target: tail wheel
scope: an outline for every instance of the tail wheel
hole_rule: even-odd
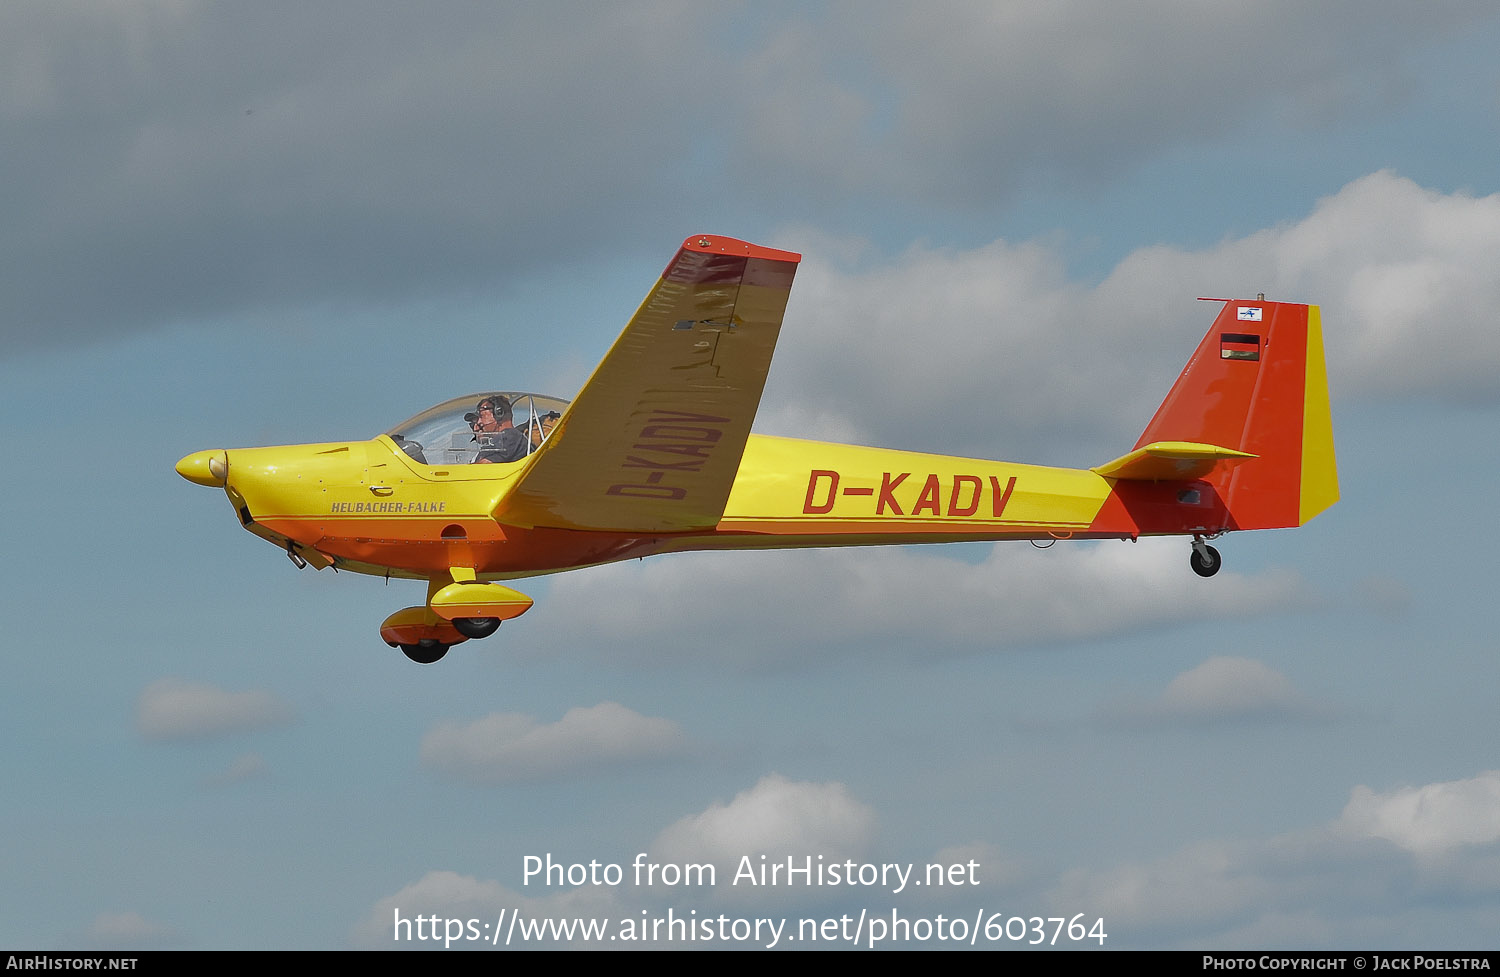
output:
[[[1210,577],[1216,574],[1222,566],[1220,555],[1216,548],[1210,545],[1199,543],[1195,543],[1190,556],[1190,564],[1195,573],[1203,577]]]
[[[442,659],[449,649],[450,645],[439,642],[433,639],[425,639],[416,644],[400,644],[401,650],[410,660],[419,664],[432,664]]]
[[[500,618],[454,618],[451,622],[454,628],[461,634],[470,639],[480,639],[492,635],[499,627],[501,623]]]

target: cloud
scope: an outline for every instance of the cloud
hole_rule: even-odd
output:
[[[431,872],[379,903],[354,931],[353,941],[361,947],[390,947],[395,919],[437,914],[443,917],[492,923],[504,911],[519,911],[528,918],[619,917],[636,914],[639,904],[660,905],[663,898],[685,915],[689,907],[681,904],[683,892],[711,898],[736,893],[730,882],[740,855],[826,855],[830,858],[863,855],[874,836],[874,814],[839,783],[799,782],[772,772],[725,804],[711,804],[703,812],[683,817],[662,831],[648,847],[654,864],[714,864],[718,883],[709,891],[634,884],[634,870],[628,857],[614,862],[621,867],[622,885],[585,884],[549,891],[542,880],[536,885],[544,894],[523,894],[497,883],[446,870]],[[424,942],[411,939],[398,943],[420,949]],[[398,932],[416,932],[413,926],[395,926]],[[465,939],[452,945],[475,945]],[[784,902],[786,890],[775,893]]]
[[[1094,309],[1090,290],[1068,280],[1061,256],[1043,244],[997,242],[967,252],[916,247],[857,271],[838,270],[825,256],[847,246],[809,233],[774,364],[756,428],[766,433],[1016,461],[1042,461],[1040,435],[1104,423],[1116,413],[1135,413],[1142,429],[1156,404],[1134,392],[1143,384],[1140,374],[1125,378],[1147,354],[1132,350],[1132,339],[1151,332],[1150,309]],[[1180,355],[1164,356],[1163,377],[1178,370],[1208,324],[1184,339]],[[1075,465],[1100,464],[1110,458],[1079,458]],[[1155,398],[1158,402],[1171,382],[1166,378]]]
[[[1410,56],[1489,13],[1480,5],[1458,0],[1418,11],[1389,2],[1376,15],[1355,0],[1308,6],[1285,0],[1187,5],[1178,1],[1123,6],[1100,0],[1025,6],[950,1],[918,10],[901,5],[833,4],[815,15],[774,21],[758,44],[753,35],[739,64],[745,88],[757,95],[745,114],[734,164],[744,183],[774,177],[813,196],[881,193],[923,203],[982,208],[1026,185],[1061,180],[1088,185],[1118,177],[1171,145],[1212,143],[1254,119],[1265,130],[1323,128],[1375,106],[1388,106],[1421,92],[1420,77],[1407,66]],[[1247,38],[1269,38],[1276,44],[1254,43],[1248,56],[1224,56],[1225,51],[1246,51]]]
[[[595,4],[456,8],[440,14],[394,5],[269,3],[241,9],[128,0],[117,4],[6,5],[0,12],[0,78],[14,83],[0,99],[0,139],[10,146],[0,204],[13,218],[0,235],[0,310],[7,350],[102,336],[167,320],[345,300],[376,303],[494,287],[496,279],[579,250],[566,214],[587,215],[593,249],[619,243],[604,230],[636,223],[609,217],[681,196],[675,148],[694,144],[695,120],[733,84],[722,71],[683,76],[681,51],[703,51],[720,16],[679,0],[646,0],[627,9]]]
[[[1333,398],[1422,396],[1448,400],[1493,402],[1500,394],[1500,338],[1485,312],[1500,303],[1500,285],[1488,260],[1500,247],[1500,195],[1440,194],[1390,172],[1377,172],[1350,182],[1301,220],[1198,250],[1151,245],[1128,254],[1097,286],[1071,280],[1059,250],[1041,242],[995,242],[968,251],[914,246],[901,255],[848,268],[828,256],[861,252],[855,245],[809,232],[798,279],[757,427],[766,433],[884,445],[930,452],[1085,467],[1108,460],[1134,443],[1219,309],[1193,296],[1250,297],[1261,291],[1274,299],[1321,304]]]
[[[577,572],[554,580],[548,599],[533,610],[547,620],[534,622],[549,648],[583,647],[582,635],[610,634],[600,653],[658,662],[701,659],[704,647],[713,647],[714,658],[749,668],[800,661],[807,646],[865,654],[873,641],[909,657],[945,656],[1125,634],[1192,621],[1283,613],[1311,607],[1308,585],[1295,572],[1271,571],[1248,576],[1226,571],[1207,582],[1188,571],[1185,543],[1145,538],[1139,542],[1061,543],[1043,553],[1021,543],[995,544],[978,563],[926,549],[907,548],[674,555]]]
[[[716,803],[665,828],[649,846],[651,863],[714,864],[717,884],[711,889],[635,886],[635,870],[629,856],[610,863],[621,866],[621,885],[582,884],[551,892],[540,879],[537,886],[544,894],[521,894],[500,884],[449,871],[433,871],[391,896],[381,899],[354,929],[351,941],[363,948],[432,947],[433,941],[392,940],[392,931],[415,934],[415,923],[403,928],[396,920],[433,915],[485,925],[516,909],[529,919],[570,920],[577,917],[608,918],[623,925],[635,922],[643,907],[670,905],[685,919],[691,911],[682,901],[690,896],[720,899],[745,892],[730,883],[740,856],[789,855],[835,858],[861,857],[869,848],[875,834],[875,812],[854,798],[843,784],[794,781],[773,772],[726,804]],[[782,904],[788,904],[785,887],[769,893]],[[489,945],[466,939],[453,943],[454,947]],[[975,858],[977,849],[965,848],[961,851]]]
[[[1438,193],[1385,170],[1359,178],[1324,200],[1303,221],[1257,233],[1196,254],[1161,248],[1140,250],[1122,263],[1105,287],[1134,292],[1151,280],[1177,283],[1195,279],[1218,295],[1233,287],[1242,295],[1255,283],[1270,296],[1321,303],[1335,395],[1353,393],[1378,396],[1423,395],[1453,400],[1476,399],[1492,402],[1500,389],[1495,370],[1500,363],[1500,341],[1481,311],[1500,298],[1500,289],[1483,258],[1500,246],[1500,194],[1483,197]]]
[[[1027,7],[948,2],[938,17],[898,5],[837,4],[749,18],[732,6],[649,0],[632,4],[468,5],[432,10],[347,3],[226,5],[122,0],[110,4],[50,3],[0,6],[0,138],[9,148],[0,205],[11,218],[0,236],[0,315],[7,351],[109,336],[175,319],[219,320],[249,311],[353,302],[385,304],[494,291],[540,267],[609,254],[634,243],[625,228],[675,227],[708,209],[746,222],[789,209],[826,222],[892,200],[941,214],[999,211],[1021,188],[1060,180],[1108,183],[1169,148],[1231,138],[1249,122],[1315,126],[1420,88],[1406,58],[1491,13],[1482,3],[1369,4],[1222,3],[1184,15],[1181,3],[1122,6],[1099,0]],[[1270,37],[1251,57],[1222,57],[1251,37]]]
[[[923,886],[909,890],[912,897],[932,903],[964,903],[969,901],[975,886],[983,886],[983,891],[990,894],[1019,891],[1021,886],[1035,882],[1035,872],[1022,858],[1007,852],[994,842],[976,841],[968,844],[945,847],[935,852],[918,870],[923,872]],[[944,884],[927,884],[926,868],[929,864],[943,866],[946,874],[961,866],[962,875],[946,875]],[[961,878],[962,884],[953,884]]]
[[[561,776],[602,765],[636,762],[674,755],[684,749],[684,736],[675,721],[644,716],[616,703],[605,702],[595,706],[571,708],[557,723],[539,724],[530,716],[514,713],[496,713],[467,724],[443,723],[424,735],[420,752],[424,763],[450,777],[491,784]]]
[[[523,895],[495,882],[446,870],[430,871],[415,882],[378,901],[367,916],[352,928],[350,942],[360,949],[491,949],[497,920],[504,926],[517,911],[530,920],[582,917],[609,917],[620,912],[611,889],[585,886],[558,893],[534,897]],[[553,944],[557,939],[529,940],[522,945]],[[429,921],[432,916],[440,917],[438,925]],[[429,918],[419,927],[417,917]]]
[[[227,692],[213,685],[174,678],[163,678],[147,686],[137,702],[137,730],[150,740],[185,740],[206,739],[282,725],[291,721],[293,714],[291,708],[267,691]]]
[[[162,949],[181,945],[182,937],[172,928],[149,919],[137,912],[126,911],[122,912],[104,912],[95,917],[82,936],[82,945],[94,949]]]
[[[1118,703],[1103,710],[1108,722],[1128,725],[1197,724],[1316,717],[1324,712],[1305,696],[1283,675],[1258,661],[1236,657],[1215,657],[1175,677],[1157,698],[1146,703]]]
[[[1491,845],[1500,840],[1500,771],[1488,771],[1468,779],[1401,788],[1382,794],[1362,785],[1355,788],[1337,824],[1339,829],[1355,836],[1382,838],[1418,855],[1444,853],[1464,846]]]
[[[1155,861],[1127,863],[1103,870],[1073,870],[1063,874],[1046,901],[1052,906],[1086,907],[1089,917],[1101,916],[1108,921],[1108,929],[1121,936],[1150,928],[1171,926],[1180,932],[1197,933],[1223,927],[1254,907],[1267,904],[1271,886],[1255,871],[1247,869],[1246,861],[1254,861],[1244,847],[1220,841],[1190,845]]]
[[[976,863],[981,889],[910,888],[897,898],[909,908],[967,904],[985,891],[1046,917],[1083,915],[1086,928],[1102,917],[1109,947],[1323,948],[1342,945],[1486,947],[1500,903],[1500,833],[1492,816],[1500,789],[1500,772],[1486,772],[1468,780],[1403,789],[1382,796],[1357,786],[1343,814],[1329,822],[1264,838],[1198,840],[1155,858],[1047,871],[1025,866],[988,839],[943,848],[913,867]],[[632,887],[631,856],[618,857],[624,884],[554,887],[534,896],[452,871],[435,871],[377,903],[355,930],[354,942],[361,947],[390,947],[393,919],[427,915],[486,923],[515,908],[532,918],[614,917],[615,921],[665,915],[666,907],[704,919],[713,907],[771,895],[779,906],[813,905],[830,897],[889,913],[893,894],[884,889],[829,891],[758,890],[730,884],[742,856],[808,856],[878,863],[878,814],[838,782],[795,781],[773,772],[727,802],[716,802],[665,827],[648,846],[650,861],[659,864],[713,864],[717,885]]]
[[[1313,949],[1344,945],[1470,948],[1488,947],[1500,901],[1500,830],[1493,812],[1500,806],[1500,772],[1490,771],[1473,778],[1377,794],[1363,786],[1355,787],[1341,816],[1326,824],[1257,840],[1196,842],[1156,859],[1065,872],[1041,900],[1057,912],[1076,912],[1078,906],[1106,919],[1113,945],[1190,948],[1210,945],[1231,948],[1278,946]]]
[[[875,812],[854,798],[843,784],[794,781],[775,773],[765,776],[750,789],[740,792],[729,803],[714,803],[700,813],[684,817],[662,831],[652,843],[650,852],[661,860],[680,863],[707,861],[717,866],[721,884],[733,878],[735,867],[743,856],[826,856],[829,861],[863,856],[874,839],[876,824]]]

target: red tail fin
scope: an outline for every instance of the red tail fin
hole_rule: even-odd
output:
[[[1317,306],[1259,301],[1228,301],[1135,446],[1139,448],[1157,442],[1185,441],[1224,447],[1258,456],[1208,477],[1228,509],[1232,529],[1298,527],[1339,499],[1319,310]]]

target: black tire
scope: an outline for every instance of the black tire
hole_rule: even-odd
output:
[[[461,634],[470,639],[480,639],[490,636],[499,628],[501,621],[497,618],[455,618],[451,622],[455,629]]]
[[[1216,574],[1222,566],[1222,562],[1219,552],[1212,546],[1205,546],[1204,548],[1208,556],[1206,561],[1195,548],[1190,555],[1190,564],[1195,573],[1203,577],[1210,577]]]
[[[422,642],[417,644],[404,644],[400,646],[403,653],[412,661],[419,664],[432,664],[442,659],[446,654],[450,646],[431,639],[426,639]]]

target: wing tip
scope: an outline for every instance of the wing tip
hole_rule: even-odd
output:
[[[780,250],[757,245],[742,240],[720,235],[697,234],[690,236],[684,240],[681,250],[704,254],[719,254],[795,263],[800,262],[802,255],[798,253]]]

